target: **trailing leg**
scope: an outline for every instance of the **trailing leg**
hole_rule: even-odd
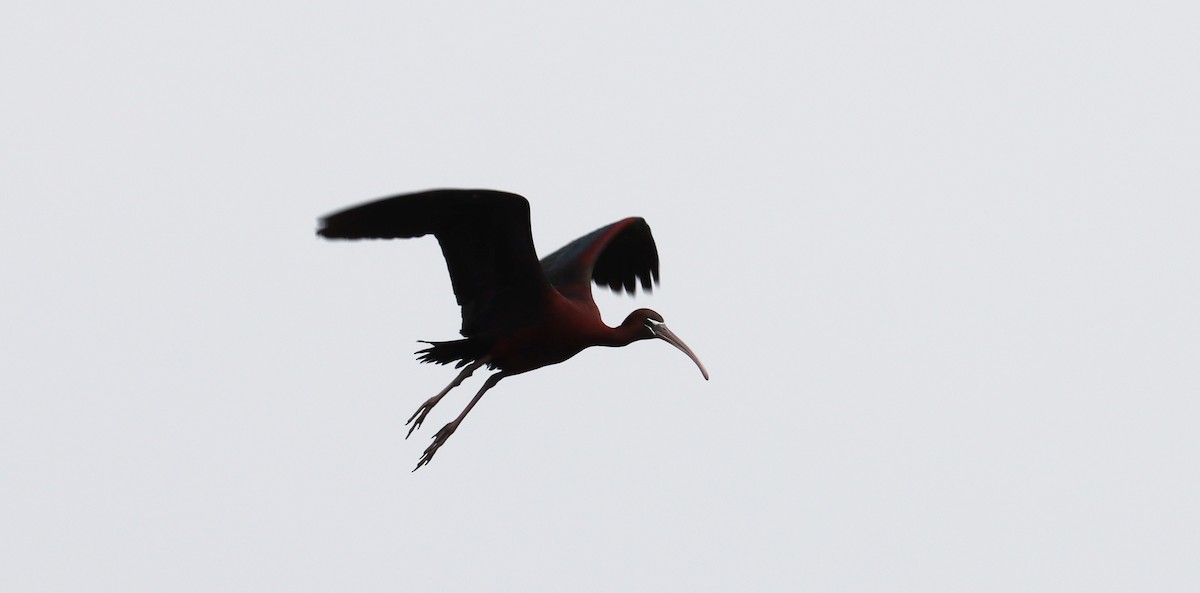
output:
[[[453,381],[449,385],[436,395],[425,401],[410,418],[405,425],[411,425],[406,436],[406,440],[415,429],[419,428],[431,410],[450,390],[459,385],[462,381],[471,376],[474,371],[487,362],[486,358],[474,362],[465,367]]]
[[[494,374],[487,379],[481,388],[456,419],[447,424],[434,435],[434,442],[425,450],[414,471],[429,463],[436,452],[456,430],[465,417],[480,399],[483,394],[507,375],[502,371]]]

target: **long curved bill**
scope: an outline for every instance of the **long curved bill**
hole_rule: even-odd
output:
[[[655,336],[669,343],[684,353],[697,365],[705,380],[709,380],[709,374],[695,353],[675,334],[664,324],[660,323],[653,323],[651,329]]]

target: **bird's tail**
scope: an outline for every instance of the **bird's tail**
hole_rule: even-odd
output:
[[[426,363],[446,364],[455,363],[456,368],[462,367],[469,363],[484,357],[487,353],[488,347],[485,343],[474,339],[464,339],[444,342],[420,341],[429,345],[430,347],[417,352],[419,362]]]

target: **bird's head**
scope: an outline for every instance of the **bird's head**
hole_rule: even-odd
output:
[[[663,317],[655,311],[643,308],[632,312],[621,325],[634,333],[634,340],[657,338],[665,341],[686,354],[698,367],[705,379],[709,379],[708,372],[695,353],[676,335],[665,325]]]

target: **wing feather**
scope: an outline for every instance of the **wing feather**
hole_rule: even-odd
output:
[[[608,225],[575,240],[541,260],[541,265],[548,281],[561,293],[572,298],[591,298],[591,282],[617,292],[623,291],[634,294],[638,285],[648,293],[659,280],[659,260],[656,246],[649,226],[643,218],[632,217]]]
[[[536,318],[541,309],[546,279],[537,260],[530,229],[529,205],[526,199],[516,194],[489,190],[440,189],[385,198],[337,212],[322,219],[317,234],[330,239],[377,239],[410,238],[433,234],[438,240],[445,258],[456,298],[462,309],[462,335],[472,337],[498,334]]]

